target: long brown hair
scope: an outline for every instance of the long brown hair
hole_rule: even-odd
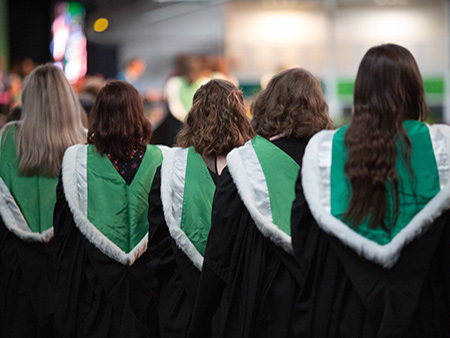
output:
[[[386,212],[386,183],[394,195],[394,203],[395,221],[398,216],[398,191],[399,179],[395,164],[397,159],[396,142],[401,142],[402,156],[412,175],[410,163],[412,144],[403,127],[403,122],[408,119],[417,120],[423,120],[427,114],[427,109],[422,78],[416,62],[411,53],[403,47],[392,44],[387,44],[371,48],[365,55],[359,67],[355,84],[353,115],[352,121],[346,132],[344,140],[348,150],[348,157],[345,167],[345,173],[350,181],[352,192],[349,206],[344,215],[344,219],[356,227],[370,214],[369,227],[387,227],[384,223]]]
[[[261,91],[251,106],[251,112],[253,116],[252,125],[256,133],[268,139],[273,136],[281,133],[288,138],[292,137],[297,138],[307,136],[311,136],[324,129],[330,129],[332,126],[332,122],[328,114],[328,106],[324,97],[320,83],[310,72],[300,68],[289,69],[274,76],[270,81],[266,89]]]
[[[243,97],[242,92],[235,87],[232,83],[224,80],[214,79],[199,88],[195,94],[193,100],[193,105],[186,118],[184,126],[177,136],[177,145],[184,148],[193,146],[196,152],[204,156],[224,156],[234,148],[242,145],[254,136],[243,102]]]
[[[97,97],[89,117],[88,143],[93,144],[102,156],[108,150],[113,157],[122,158],[127,158],[136,147],[148,144],[152,134],[152,130],[151,123],[144,117],[144,110],[143,101],[138,91],[131,85],[123,81],[114,80],[107,83],[100,91]]]

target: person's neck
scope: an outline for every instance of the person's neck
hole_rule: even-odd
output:
[[[224,169],[227,165],[226,158],[226,156],[220,156],[216,157],[210,156],[202,156],[203,159],[208,168],[220,176]]]

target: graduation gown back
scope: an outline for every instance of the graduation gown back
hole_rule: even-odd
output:
[[[337,222],[325,212],[318,212],[318,204],[312,196],[310,186],[314,180],[310,174],[319,171],[310,169],[305,166],[296,184],[296,197],[292,211],[292,238],[295,256],[300,265],[302,289],[298,301],[300,311],[297,323],[300,337],[450,337],[450,209],[449,186],[444,187],[434,199],[396,236],[390,245],[378,246],[348,232],[345,236],[330,225]],[[323,159],[323,154],[319,154],[314,146],[317,142],[313,138],[303,160],[306,161],[311,157]],[[406,238],[401,248],[393,246]],[[434,212],[428,213],[429,207],[433,207]],[[447,194],[447,200],[443,198]]]
[[[14,122],[4,129],[0,137],[1,141],[0,160],[0,257],[0,337],[53,337],[53,288],[51,283],[52,273],[52,263],[54,251],[53,230],[51,218],[55,199],[54,195],[57,179],[39,175],[25,176],[18,173],[19,161],[16,152],[15,138],[16,126]]]
[[[180,238],[174,239],[170,233],[164,216],[163,205],[161,198],[161,189],[165,189],[161,185],[161,168],[157,169],[149,196],[149,239],[148,252],[150,256],[149,266],[152,276],[152,290],[156,299],[158,310],[160,336],[170,338],[185,337],[189,326],[197,292],[201,270],[201,266],[196,266],[186,252],[186,248],[180,244]],[[222,177],[209,170],[212,179],[215,185],[219,184]],[[195,180],[198,185],[205,182]]]
[[[158,325],[155,301],[150,290],[151,278],[147,266],[149,258],[146,252],[136,256],[130,261],[121,261],[117,258],[113,258],[110,252],[106,253],[104,249],[95,238],[86,236],[86,228],[83,234],[79,225],[74,220],[73,205],[69,205],[67,198],[68,194],[66,190],[70,189],[64,180],[65,168],[71,168],[63,163],[63,175],[57,186],[57,201],[54,214],[54,220],[56,251],[54,262],[55,270],[55,331],[59,337],[90,337],[94,338],[109,337],[131,337],[140,338],[157,337]],[[140,168],[147,165],[145,156],[153,154],[148,147]],[[122,179],[106,158],[105,163],[111,165],[111,175],[117,174],[118,179]],[[123,197],[119,196],[106,196],[109,200]],[[129,255],[120,254],[119,258],[129,259]],[[109,241],[100,236],[101,244]],[[139,170],[133,180],[139,179]],[[118,210],[108,209],[112,214]],[[143,217],[147,217],[147,208]],[[160,159],[154,169],[161,163]],[[147,195],[150,188],[146,192],[142,195]],[[145,243],[147,237],[145,229]],[[139,243],[142,246],[144,239]]]
[[[53,239],[49,243],[29,242],[24,241],[8,231],[2,219],[0,217],[0,337],[33,337],[42,338],[53,337],[53,318],[54,310],[53,306],[52,267],[52,263],[54,251],[54,243]]]
[[[298,304],[300,272],[292,254],[263,235],[256,225],[249,212],[242,201],[232,177],[227,168],[222,174],[223,180],[214,198],[211,230],[208,239],[195,307],[188,337],[295,337],[295,323],[298,311]],[[278,146],[300,162],[307,140],[287,140],[283,139],[278,142]]]
[[[332,236],[325,233],[316,223],[305,201],[299,179],[296,189],[297,195],[292,212],[292,237],[295,255],[301,267],[302,291],[298,301],[299,313],[297,325],[301,337],[450,337],[450,210],[439,217],[425,234],[405,247],[399,260],[392,269],[386,270],[378,265],[363,258]]]

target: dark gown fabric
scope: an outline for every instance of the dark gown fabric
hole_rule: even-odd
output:
[[[434,222],[431,228],[404,248],[397,263],[389,270],[367,260],[343,244],[336,238],[327,234],[319,228],[312,216],[304,197],[300,176],[296,185],[296,197],[292,211],[292,237],[295,256],[300,265],[302,289],[297,302],[300,310],[296,324],[300,337],[420,337],[424,338],[441,337],[450,337],[450,211],[446,212]]]
[[[53,338],[53,289],[51,283],[52,263],[54,248],[54,239],[48,243],[26,242],[16,236],[7,229],[0,217],[0,337],[5,338]]]
[[[165,104],[165,109],[166,115],[160,125],[158,125],[152,133],[151,144],[173,146],[176,142],[176,137],[178,133],[181,129],[183,125],[183,123],[173,116],[169,109],[167,104]]]
[[[148,251],[150,258],[149,266],[152,276],[152,290],[157,301],[158,307],[160,334],[162,338],[169,338],[185,337],[188,329],[195,300],[200,275],[200,271],[196,268],[188,257],[177,245],[175,241],[170,234],[164,216],[160,190],[161,184],[161,167],[159,167],[155,175],[149,195],[149,238]],[[221,177],[210,170],[211,176],[216,186],[220,183]]]
[[[225,169],[221,186],[217,190],[214,198],[212,218],[212,227],[209,235],[197,297],[188,337],[194,338],[205,337],[295,337],[295,323],[298,311],[297,302],[299,291],[300,272],[293,256],[274,244],[271,240],[263,236],[256,226],[240,197],[229,171]],[[274,143],[300,163],[308,139],[278,139]]]
[[[64,195],[64,190],[60,179],[57,188],[57,202],[55,207],[54,222],[56,252],[54,260],[55,274],[55,331],[58,337],[109,338],[117,337],[144,338],[157,337],[158,326],[155,302],[150,290],[151,279],[149,275],[147,265],[149,261],[146,252],[130,266],[123,265],[106,256],[84,237],[74,223],[73,216]]]

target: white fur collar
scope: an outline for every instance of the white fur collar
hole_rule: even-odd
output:
[[[406,245],[426,231],[431,224],[445,211],[450,208],[450,127],[441,125],[430,126],[430,133],[437,161],[440,178],[441,190],[411,221],[408,225],[404,228],[387,244],[381,245],[364,237],[353,230],[341,221],[330,214],[329,199],[329,171],[326,166],[331,165],[331,143],[335,131],[323,131],[315,135],[309,142],[303,159],[302,174],[302,182],[304,194],[312,214],[319,226],[326,232],[336,237],[343,243],[351,248],[361,256],[386,268],[390,268],[394,266],[400,256],[402,250]]]
[[[66,199],[73,216],[75,224],[82,234],[96,247],[106,255],[116,261],[124,265],[131,265],[146,251],[148,242],[148,232],[133,250],[128,253],[126,253],[99,231],[89,220],[87,216],[87,188],[86,171],[87,145],[74,145],[66,150],[63,160],[62,167],[62,180]]]
[[[188,152],[188,148],[173,148],[166,151],[164,159],[161,168],[161,197],[165,219],[170,235],[175,241],[177,245],[188,257],[199,270],[201,270],[204,258],[189,239],[185,233],[181,228],[181,220],[185,180],[185,176]]]
[[[250,140],[243,146],[235,149],[230,152],[227,157],[227,163],[230,173],[237,188],[239,194],[244,204],[257,227],[265,237],[266,237],[289,253],[293,253],[291,237],[281,230],[273,222],[270,203],[270,199],[266,180],[254,149]]]

